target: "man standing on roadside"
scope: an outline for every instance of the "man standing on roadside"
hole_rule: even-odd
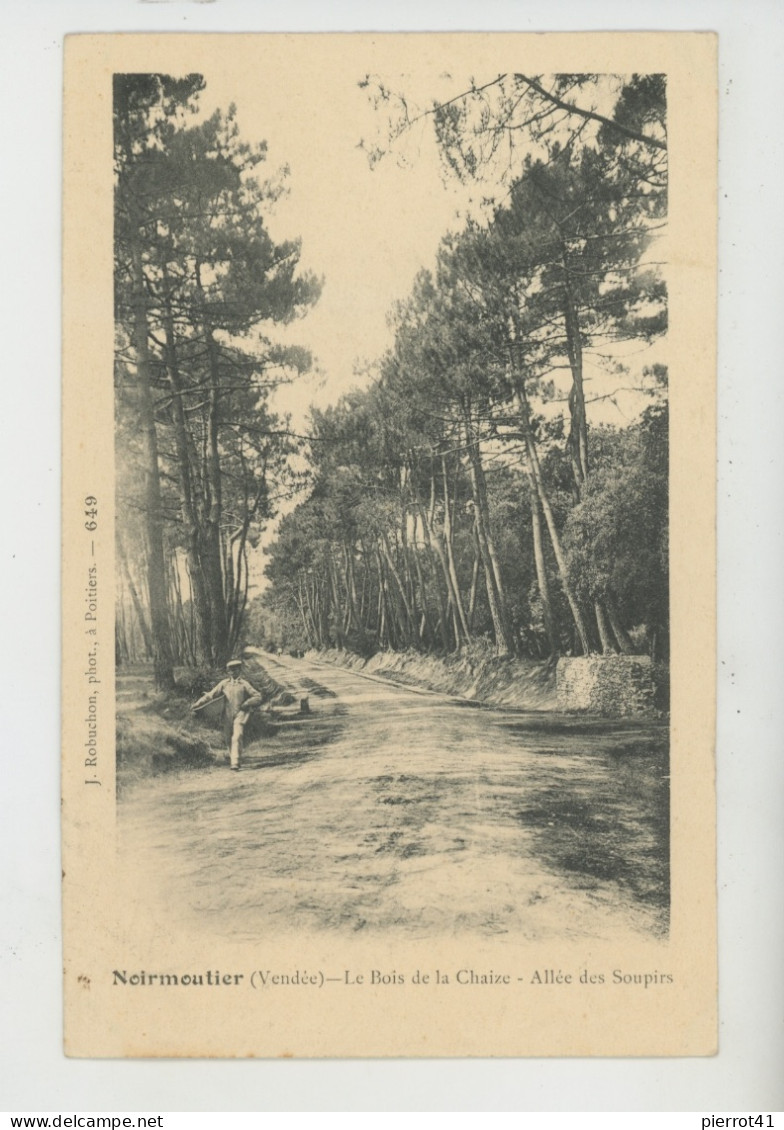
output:
[[[205,693],[191,708],[195,712],[220,697],[224,698],[223,717],[223,735],[229,751],[230,769],[238,771],[240,767],[240,758],[243,751],[243,742],[244,728],[252,710],[262,704],[263,696],[248,682],[241,677],[241,660],[235,659],[227,663],[228,677],[224,679],[211,690]]]

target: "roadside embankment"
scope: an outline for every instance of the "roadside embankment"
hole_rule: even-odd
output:
[[[583,657],[562,657],[558,662],[556,673],[556,693],[558,708],[566,711],[592,714],[608,718],[658,719],[666,716],[669,706],[668,672],[666,666],[654,664],[648,655],[606,655]]]
[[[400,652],[382,651],[367,659],[345,650],[331,649],[309,653],[310,657],[366,674],[381,677],[400,683],[462,697],[474,702],[530,710],[556,710],[555,668],[553,664],[528,660],[496,657],[487,649],[478,647],[445,657],[423,655],[412,651]]]
[[[175,769],[202,767],[223,761],[225,754],[221,725],[223,703],[219,699],[196,714],[191,711],[192,703],[224,677],[221,671],[201,671],[191,668],[176,668],[176,689],[168,694],[154,690],[151,666],[147,665],[120,668],[117,674],[116,739],[118,791],[138,780]],[[268,701],[284,706],[294,701],[260,664],[251,661],[249,676]],[[246,729],[246,742],[268,735],[272,727],[265,715],[256,713],[251,718]]]
[[[496,657],[489,648],[476,645],[469,650],[445,657],[423,655],[412,651],[402,652],[382,651],[367,659],[347,650],[331,649],[309,652],[310,657],[371,676],[464,698],[474,702],[518,709],[589,715],[599,718],[664,719],[669,714],[667,665],[653,664],[647,656],[625,655],[562,657],[557,663]]]
[[[119,792],[151,774],[161,773],[183,766],[203,766],[212,762],[217,754],[206,737],[220,738],[218,732],[204,729],[190,711],[191,697],[188,686],[170,695],[154,691],[151,667],[139,665],[118,671],[116,689],[117,696],[116,722],[117,784]]]
[[[225,763],[227,756],[221,725],[223,701],[219,698],[194,714],[190,707],[201,695],[225,677],[225,671],[181,667],[175,670],[176,687],[172,692],[162,693],[154,690],[152,665],[123,666],[117,673],[116,741],[117,787],[120,792],[149,777],[184,769],[200,769]],[[243,659],[243,674],[262,695],[266,705],[251,714],[245,729],[246,760],[254,761],[262,755],[284,757],[295,754],[305,739],[315,748],[333,739],[340,727],[339,721],[322,708],[314,716],[303,711],[299,684],[292,681],[283,668],[276,664],[274,676],[265,662],[260,662],[254,649],[248,649]]]

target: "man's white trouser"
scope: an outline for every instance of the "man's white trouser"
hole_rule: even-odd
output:
[[[230,764],[232,768],[238,768],[240,759],[243,749],[244,728],[248,718],[247,714],[240,712],[234,719],[232,730],[230,750]]]

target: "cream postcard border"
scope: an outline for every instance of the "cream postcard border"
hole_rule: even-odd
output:
[[[717,1035],[714,746],[715,662],[716,38],[698,33],[607,33],[537,35],[392,33],[381,35],[86,35],[67,38],[64,106],[63,477],[63,829],[66,1052],[78,1056],[318,1056],[703,1055],[715,1052]],[[630,948],[553,946],[535,952],[521,943],[517,960],[557,966],[620,962],[628,969],[666,962],[675,979],[673,991],[658,995],[595,994],[578,986],[567,996],[445,996],[408,986],[393,996],[379,991],[297,1002],[220,997],[208,1013],[197,996],[118,995],[109,975],[119,962],[189,967],[241,961],[249,970],[259,966],[259,946],[229,947],[221,955],[161,939],[154,953],[122,953],[113,883],[114,828],[113,551],[112,206],[111,74],[115,71],[210,72],[210,68],[253,66],[257,53],[273,46],[282,68],[289,54],[319,59],[319,65],[374,70],[448,63],[468,74],[513,70],[523,57],[536,72],[667,72],[670,164],[670,288],[672,738],[672,926],[669,943]],[[426,963],[487,965],[499,956],[498,945],[450,938],[415,944],[337,942],[314,936],[264,943],[265,962],[413,967]],[[85,782],[85,718],[95,695],[101,785]],[[84,499],[97,498],[97,529],[85,529]],[[96,620],[84,621],[94,599]]]

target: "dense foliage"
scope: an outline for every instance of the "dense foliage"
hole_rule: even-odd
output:
[[[248,591],[248,553],[274,509],[274,495],[287,475],[292,447],[282,423],[267,408],[270,389],[311,363],[305,351],[274,345],[264,327],[289,321],[306,310],[319,294],[318,281],[298,274],[299,244],[273,241],[264,221],[281,190],[281,184],[260,178],[266,147],[240,141],[233,108],[205,120],[196,113],[202,78],[125,74],[114,76],[115,191],[115,262],[118,554],[121,596],[118,606],[118,658],[152,653],[159,686],[171,684],[174,662],[220,663],[226,660],[239,638]]]
[[[447,166],[462,176],[477,176],[493,163],[502,137],[523,145],[513,178],[505,166],[504,193],[484,218],[443,239],[435,270],[421,272],[408,299],[393,312],[395,339],[371,386],[312,416],[311,493],[281,524],[268,568],[270,620],[256,619],[273,641],[296,646],[457,650],[482,637],[491,639],[498,654],[546,655],[641,650],[666,653],[668,620],[666,371],[659,365],[638,381],[653,403],[626,429],[591,428],[588,383],[600,373],[625,372],[617,357],[620,342],[650,343],[666,331],[666,293],[654,252],[655,238],[666,222],[665,86],[662,75],[616,79],[613,116],[576,104],[601,86],[598,76],[558,76],[546,87],[539,76],[503,76],[430,111]],[[392,129],[393,141],[412,125],[407,103]],[[378,102],[388,107],[395,100],[381,87]]]
[[[668,451],[666,369],[626,369],[621,349],[640,351],[666,332],[667,298],[655,242],[666,223],[666,90],[663,76],[501,76],[425,111],[449,171],[496,185],[484,209],[442,240],[434,269],[420,271],[407,298],[390,313],[394,340],[365,387],[310,415],[307,488],[282,520],[267,554],[268,589],[247,613],[250,558],[283,493],[296,487],[293,438],[268,405],[271,389],[310,366],[306,351],[276,344],[270,327],[300,317],[318,297],[321,283],[299,271],[299,243],[272,239],[267,220],[284,183],[264,176],[266,147],[241,141],[233,108],[206,118],[198,112],[201,76],[117,75],[114,90],[118,660],[151,657],[159,686],[171,685],[175,663],[221,664],[245,636],[285,648],[345,646],[365,655],[381,647],[451,653],[486,640],[499,656],[646,650],[665,657],[668,645]],[[613,380],[639,387],[637,416],[620,429],[596,422],[594,405],[613,397]],[[413,124],[410,115],[391,125],[392,143]]]

